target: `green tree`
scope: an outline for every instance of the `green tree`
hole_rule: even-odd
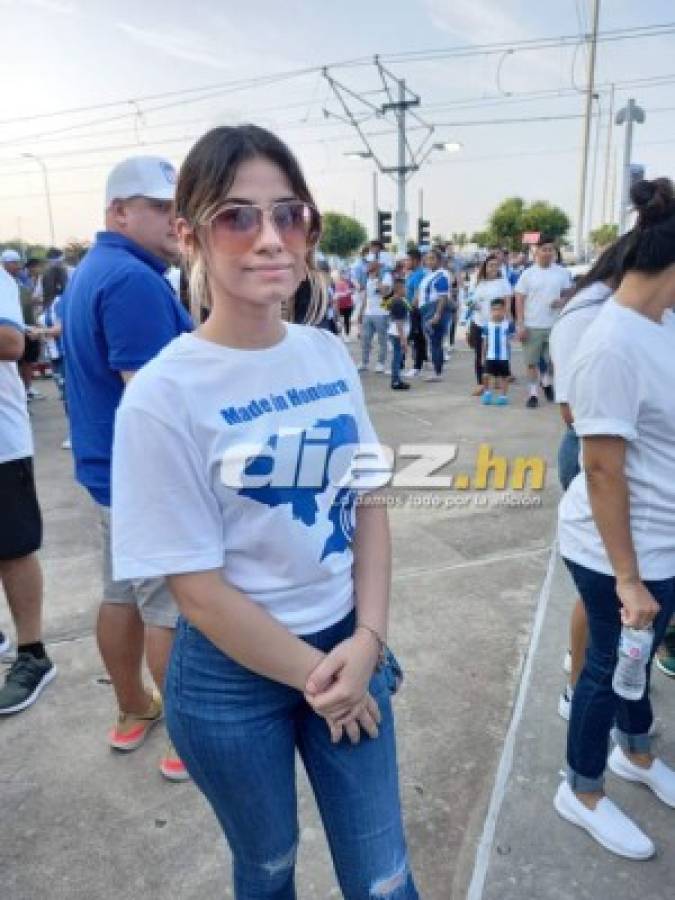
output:
[[[558,240],[563,238],[569,229],[570,225],[569,218],[563,210],[545,201],[536,201],[523,210],[521,221],[522,231],[536,231]]]
[[[519,197],[512,197],[503,201],[492,213],[488,221],[488,232],[491,238],[490,243],[515,249],[521,246],[522,224],[524,201]]]
[[[534,231],[549,235],[557,240],[563,239],[570,227],[569,218],[563,210],[545,201],[536,201],[526,206],[521,197],[511,197],[503,201],[493,212],[489,218],[487,230],[473,234],[472,240],[482,246],[499,245],[513,250],[520,249],[522,242],[522,233],[528,231]]]
[[[326,254],[333,254],[344,258],[348,256],[364,244],[367,239],[367,232],[360,222],[349,216],[335,212],[328,212],[323,215],[323,230],[319,248]]]
[[[492,242],[492,238],[490,232],[487,230],[474,232],[471,236],[471,242],[482,248],[488,247]]]
[[[590,238],[594,247],[599,248],[604,247],[614,242],[618,236],[618,226],[614,223],[605,223],[590,232]]]

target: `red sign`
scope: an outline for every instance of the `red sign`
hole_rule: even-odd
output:
[[[540,232],[524,232],[522,236],[522,243],[526,245],[535,245],[539,242],[540,236]]]

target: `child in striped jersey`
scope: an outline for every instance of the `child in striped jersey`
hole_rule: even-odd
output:
[[[504,406],[508,404],[507,393],[510,373],[511,339],[515,331],[515,326],[512,320],[506,319],[506,307],[503,298],[496,298],[491,301],[490,308],[490,321],[482,327],[483,339],[483,366],[486,388],[481,398],[481,402],[485,405],[492,405],[494,397],[494,405]]]

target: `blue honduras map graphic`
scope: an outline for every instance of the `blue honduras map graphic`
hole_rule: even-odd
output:
[[[315,526],[319,509],[317,498],[329,488],[328,465],[325,465],[322,483],[314,487],[275,487],[271,485],[260,487],[239,489],[238,494],[271,507],[288,505],[293,519],[298,520],[308,527]],[[333,529],[325,543],[320,560],[322,561],[331,554],[344,552],[352,543],[354,531],[354,509],[357,492],[349,488],[339,488],[328,515]],[[330,433],[330,438],[324,445],[327,449],[328,462],[335,449],[344,445],[354,445],[358,443],[358,430],[356,422],[352,416],[343,414],[331,419],[323,419],[315,422],[311,429],[327,429]],[[246,476],[262,476],[271,474],[275,462],[267,456],[257,456],[249,462],[244,470]],[[267,445],[276,450],[278,440],[278,434],[270,436]]]

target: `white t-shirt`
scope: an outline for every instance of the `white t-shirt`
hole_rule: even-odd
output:
[[[477,284],[472,296],[472,302],[475,306],[475,311],[473,317],[473,322],[480,327],[487,325],[490,320],[490,304],[493,299],[502,298],[509,298],[513,295],[513,290],[508,280],[502,277],[499,277],[495,279],[482,281]],[[507,310],[510,316],[510,311],[507,306]]]
[[[335,484],[335,473],[347,471],[356,443],[378,443],[366,409],[359,376],[341,341],[326,331],[308,326],[288,325],[285,338],[274,347],[258,351],[232,349],[183,333],[137,374],[126,389],[116,420],[112,470],[112,543],[115,578],[122,579],[221,569],[225,579],[263,607],[294,634],[319,632],[347,615],[353,607],[352,549],[357,491]],[[242,485],[242,474],[259,482]]]
[[[384,291],[385,295],[392,288],[393,284],[391,273],[387,272],[383,272],[379,278],[368,277],[366,284],[366,302],[365,315],[374,316],[388,316],[388,311],[382,307],[382,302],[383,297],[380,291]]]
[[[568,270],[557,264],[544,268],[536,264],[523,271],[514,289],[515,293],[525,295],[524,310],[524,324],[526,328],[535,328],[548,329],[552,327],[559,315],[559,311],[551,307],[552,303],[560,299],[561,292],[572,286],[572,280]]]
[[[598,281],[581,290],[566,306],[552,330],[550,340],[550,351],[553,364],[556,403],[568,403],[569,384],[573,361],[581,339],[589,325],[593,322],[601,310],[604,302],[611,293],[611,289],[602,281]]]
[[[675,364],[675,316],[668,312],[660,325],[609,298],[584,335],[572,365],[569,395],[576,431],[582,437],[598,435],[622,437],[626,442],[625,471],[629,487],[631,531],[642,579],[654,580],[675,577]],[[591,513],[584,471],[574,479],[561,502],[559,512],[559,542],[562,555],[583,566],[608,575],[613,574],[609,559]]]
[[[0,464],[18,459],[32,457],[34,451],[24,385],[19,376],[16,361],[0,361]],[[20,302],[18,286],[12,277],[0,265],[0,327],[8,326],[24,332],[24,322]]]

